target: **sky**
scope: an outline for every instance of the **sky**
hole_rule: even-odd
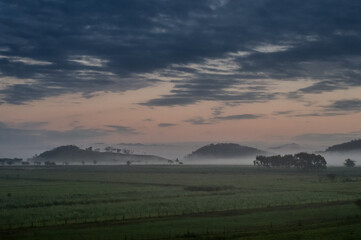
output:
[[[36,0],[10,1],[0,0],[0,157],[12,157],[32,155],[60,145],[99,146],[113,145],[144,146],[153,154],[152,147],[163,146],[162,155],[167,147],[180,155],[203,143],[218,142],[234,142],[262,148],[289,143],[296,143],[309,148],[323,150],[328,146],[361,137],[361,2],[357,0],[340,1],[336,0],[202,0],[196,1],[146,0],[83,0]]]

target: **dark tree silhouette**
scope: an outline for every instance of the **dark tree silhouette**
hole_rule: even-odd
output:
[[[354,167],[355,165],[355,161],[350,159],[346,159],[344,163],[344,166],[347,167]]]
[[[282,155],[270,156],[257,156],[253,163],[255,166],[270,167],[276,167],[280,168],[281,167],[288,168],[311,169],[321,169],[326,168],[327,163],[325,159],[320,155],[306,153],[302,152],[294,155],[288,155],[280,156]]]

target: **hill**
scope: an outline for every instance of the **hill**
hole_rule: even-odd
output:
[[[301,148],[301,146],[295,143],[288,143],[290,144],[286,144],[279,146],[271,147],[268,149],[277,150],[281,150],[286,149],[293,150],[297,150]]]
[[[150,155],[125,154],[121,153],[109,152],[100,152],[89,150],[83,150],[76,146],[72,145],[65,146],[61,146],[53,149],[49,151],[45,151],[38,156],[32,159],[33,162],[48,162],[59,164],[121,164],[125,164],[129,161],[131,163],[145,164],[147,163],[154,164],[158,164],[167,163],[168,159],[156,156]]]
[[[218,144],[212,144],[204,146],[198,149],[185,157],[185,159],[233,159],[237,158],[250,157],[262,154],[266,154],[267,153],[263,151],[256,148],[254,148],[246,146],[242,146],[238,144],[232,143],[220,143]]]
[[[340,152],[357,151],[361,151],[361,139],[356,139],[358,140],[353,140],[349,142],[339,144],[331,146],[326,149],[326,152]]]

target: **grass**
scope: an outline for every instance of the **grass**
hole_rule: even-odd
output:
[[[355,229],[360,223],[361,208],[354,203],[361,198],[361,168],[330,168],[324,171],[306,172],[289,169],[264,169],[240,166],[56,166],[54,167],[0,167],[0,239],[79,239],[147,239],[174,238],[185,239],[198,238],[202,239],[223,238],[236,239],[242,236],[252,239],[308,239],[296,237],[301,235],[312,236],[331,233],[339,227],[351,230],[342,235],[334,239],[351,239],[357,235],[360,239],[361,233]]]

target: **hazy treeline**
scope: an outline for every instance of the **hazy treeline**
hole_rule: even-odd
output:
[[[312,154],[302,152],[297,154],[291,155],[292,154],[281,156],[282,155],[270,156],[257,156],[253,163],[255,166],[272,167],[286,167],[290,168],[309,169],[321,169],[326,168],[327,163],[324,157],[320,155]]]
[[[4,164],[10,165],[17,164],[21,164],[22,160],[21,158],[0,158],[0,165],[6,165]]]

